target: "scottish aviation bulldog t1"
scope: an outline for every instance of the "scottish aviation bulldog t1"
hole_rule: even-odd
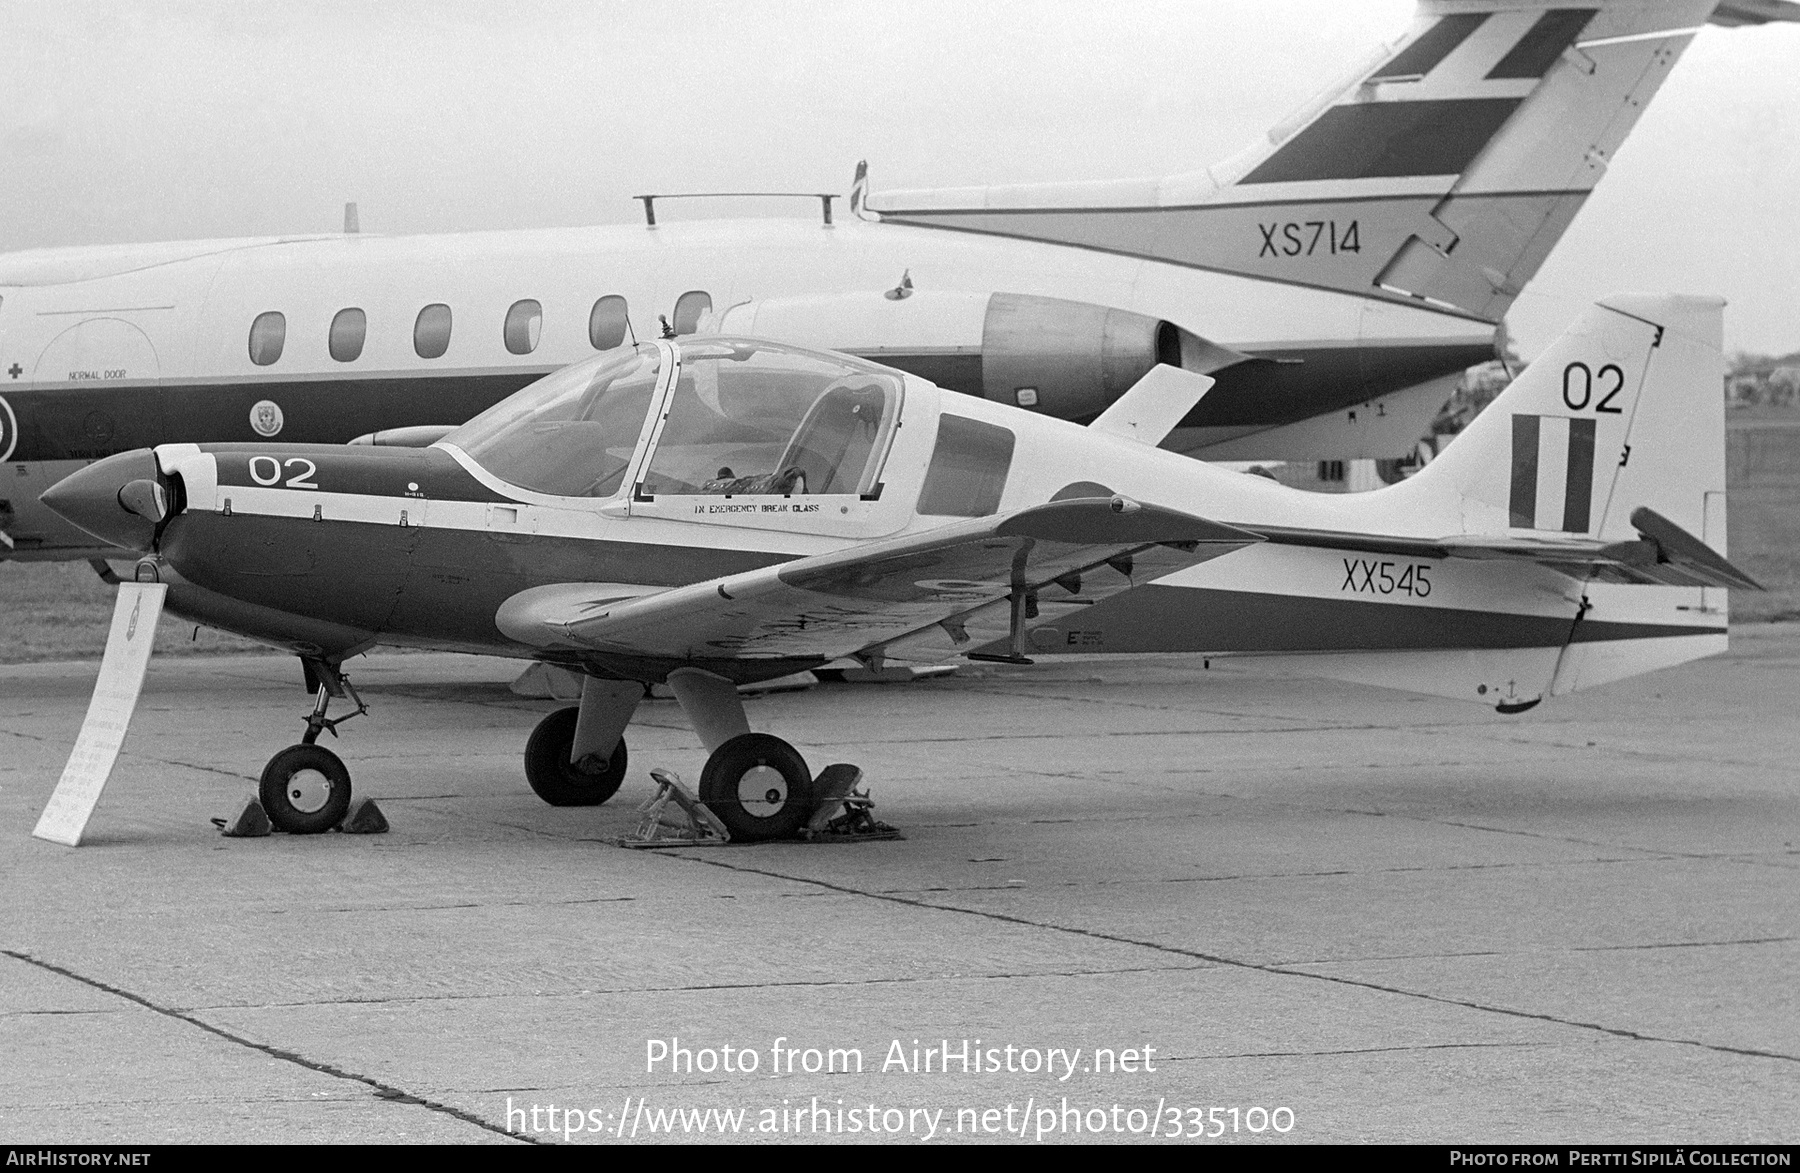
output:
[[[793,746],[749,729],[736,686],[851,658],[867,663],[1167,652],[1298,655],[1317,673],[1524,710],[1541,699],[1724,650],[1727,587],[1755,585],[1725,560],[1721,302],[1698,298],[1618,296],[1594,306],[1433,463],[1405,482],[1357,495],[1316,495],[1193,461],[1155,447],[1208,389],[1206,377],[1158,366],[1087,427],[959,394],[864,360],[747,338],[683,336],[610,352],[550,375],[424,449],[280,444],[167,445],[110,456],[55,485],[44,503],[103,540],[143,551],[178,613],[294,651],[319,690],[305,741],[270,761],[261,792],[276,825],[302,832],[331,827],[349,804],[350,779],[339,759],[316,745],[346,659],[380,643],[534,658],[584,674],[580,705],[550,714],[530,737],[524,759],[530,785],[553,805],[597,804],[616,792],[628,762],[623,733],[647,682],[667,682],[709,752],[700,794],[737,839],[790,835],[811,812],[812,774]]]

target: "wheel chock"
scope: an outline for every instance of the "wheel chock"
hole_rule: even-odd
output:
[[[863,774],[859,767],[847,763],[837,763],[825,767],[813,781],[815,796],[818,806],[800,836],[810,842],[842,842],[899,839],[904,838],[896,828],[875,819],[872,814],[875,804],[866,789],[858,790]]]
[[[640,818],[636,832],[619,840],[620,846],[635,848],[673,847],[722,844],[731,841],[728,830],[696,795],[687,789],[674,772],[658,767],[651,770],[651,776],[658,785],[657,792],[637,808]]]
[[[374,801],[369,798],[358,798],[353,802],[344,819],[336,829],[347,834],[376,834],[389,832],[389,823]]]
[[[260,802],[252,797],[235,819],[211,818],[211,822],[218,828],[224,837],[267,837],[273,832],[272,824]]]

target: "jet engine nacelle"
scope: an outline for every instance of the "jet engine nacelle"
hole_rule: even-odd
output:
[[[1217,346],[1165,320],[1101,305],[1039,296],[1000,292],[920,291],[906,283],[886,292],[771,299],[734,305],[714,320],[719,333],[758,335],[818,348],[845,351],[916,374],[947,388],[1066,419],[1084,421],[1098,415],[1159,362],[1203,373],[1249,357]]]

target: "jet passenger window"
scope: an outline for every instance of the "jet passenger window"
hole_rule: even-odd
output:
[[[285,339],[285,316],[278,312],[270,311],[259,314],[254,320],[249,333],[249,358],[255,365],[264,366],[273,364],[281,357]]]
[[[639,495],[873,495],[900,404],[901,382],[890,372],[874,366],[768,344],[736,341],[684,343],[681,370]]]
[[[542,308],[537,300],[525,299],[514,303],[508,310],[504,324],[504,340],[506,348],[511,354],[522,355],[533,353],[539,344],[542,322]]]
[[[588,326],[590,343],[597,350],[608,350],[623,344],[627,333],[628,321],[628,309],[626,299],[619,295],[608,295],[597,300],[592,308]]]
[[[642,435],[658,380],[660,358],[654,344],[601,355],[545,376],[446,436],[442,443],[461,449],[485,469],[510,484],[533,491],[568,497],[609,497],[619,490]]]
[[[1014,452],[1015,436],[1009,429],[945,413],[940,416],[936,443],[920,496],[918,513],[933,516],[977,517],[994,514],[998,509]]]
[[[414,339],[415,350],[419,357],[426,359],[439,358],[447,352],[452,332],[452,312],[447,305],[439,303],[426,306],[420,312],[415,322]]]
[[[695,290],[684,293],[679,297],[675,306],[672,327],[677,336],[689,335],[695,333],[699,327],[702,318],[712,310],[712,300],[707,292]]]
[[[363,351],[366,332],[366,315],[361,308],[347,308],[338,312],[334,317],[330,327],[328,344],[330,355],[334,360],[347,363],[356,360]]]

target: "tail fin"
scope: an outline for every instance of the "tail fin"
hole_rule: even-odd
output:
[[[1722,299],[1683,296],[1617,295],[1598,302],[1514,381],[1434,462],[1389,492],[1432,519],[1442,532],[1548,538],[1581,537],[1624,542],[1639,536],[1630,515],[1646,507],[1724,553],[1725,440],[1722,383]]]
[[[1533,614],[1561,620],[1519,646],[1499,647],[1479,642],[1480,623],[1466,622],[1470,647],[1308,657],[1303,671],[1497,704],[1502,712],[1520,712],[1542,699],[1725,651],[1728,615],[1726,585],[1755,585],[1725,559],[1725,459],[1720,299],[1620,294],[1592,306],[1437,458],[1412,478],[1381,490],[1330,498],[1341,532],[1263,530],[1269,542],[1445,559],[1440,583],[1460,582],[1460,603],[1468,616]]]
[[[888,220],[1055,242],[1441,308],[1497,322],[1542,263],[1695,33],[1710,17],[1725,25],[1798,18],[1800,6],[1775,0],[1591,0],[1576,8],[1556,0],[1423,0],[1413,29],[1233,159],[1202,172],[1134,182],[882,192],[866,203]]]

